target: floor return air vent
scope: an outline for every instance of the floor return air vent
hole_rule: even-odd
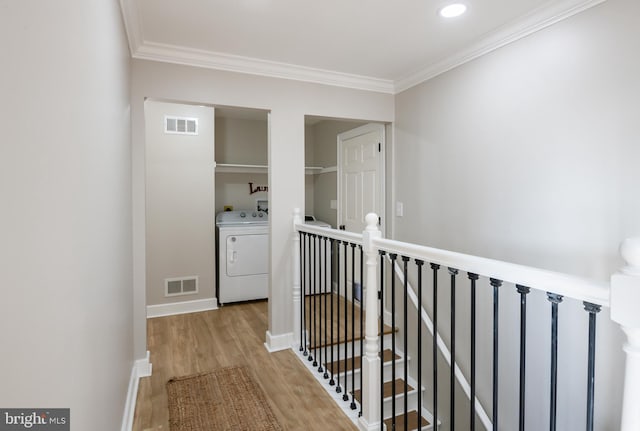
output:
[[[169,278],[165,279],[165,297],[194,294],[198,293],[198,276],[188,276],[190,277]]]

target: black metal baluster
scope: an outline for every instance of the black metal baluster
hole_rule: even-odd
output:
[[[403,312],[404,314],[403,318],[404,332],[403,336],[404,362],[404,422],[404,430],[408,430],[408,349],[408,275],[408,265],[409,257],[402,256],[403,266],[403,276],[404,280],[403,293]]]
[[[336,321],[337,331],[336,345],[337,351],[337,360],[335,364],[337,368],[336,377],[336,392],[341,394],[342,390],[340,383],[340,321],[341,323],[340,314],[340,277],[339,279],[340,271],[340,247],[341,241],[337,239],[336,243],[337,281],[337,294],[336,298],[337,322]],[[346,271],[346,268],[343,269]]]
[[[344,382],[343,401],[349,401],[348,390],[348,378],[347,374],[348,352],[348,300],[348,248],[349,242],[343,242],[344,246],[344,269],[345,267],[344,276],[344,320],[345,318],[344,332]]]
[[[328,332],[329,322],[327,318],[328,309],[327,304],[327,297],[331,295],[331,290],[326,288],[329,283],[329,268],[331,265],[327,263],[327,252],[328,254],[327,245],[327,237],[324,237],[324,251],[323,256],[325,260],[324,275],[325,273],[324,282],[324,350],[325,363],[324,370],[324,379],[329,379],[328,368],[329,359],[328,352],[329,343]]]
[[[396,429],[396,383],[395,385],[396,377],[396,363],[395,359],[396,351],[396,325],[395,304],[396,300],[395,289],[395,263],[398,255],[394,253],[389,254],[391,261],[390,269],[391,281],[391,293],[392,335],[392,356],[394,359],[392,363],[392,431]]]
[[[438,305],[437,301],[438,281],[438,272],[440,265],[432,263],[430,264],[433,274],[433,348],[432,352],[433,368],[433,419],[434,427],[437,427],[437,392],[438,388],[437,373],[437,341],[438,337],[437,324],[437,313]]]
[[[456,319],[456,294],[455,290],[456,284],[456,277],[459,271],[454,268],[448,268],[450,276],[451,297],[450,302],[451,314],[450,318],[451,354],[450,381],[450,429],[455,430],[455,375],[456,353],[456,325],[455,327]]]
[[[422,321],[421,317],[422,303],[422,269],[425,261],[415,259],[418,271],[417,272],[418,305],[417,332],[417,384],[418,388],[417,399],[418,427],[418,431],[422,431],[422,390],[421,392],[422,384]]]
[[[303,243],[302,266],[302,271],[303,275],[301,283],[302,285],[302,296],[303,316],[303,320],[304,324],[302,328],[303,336],[304,340],[303,347],[303,355],[306,356],[308,355],[307,344],[307,305],[306,301],[307,283],[307,259],[308,251],[307,247],[308,239],[307,241],[308,234],[304,233],[303,236]]]
[[[304,278],[304,264],[303,241],[304,236],[303,232],[299,232],[299,244],[300,266],[299,270],[300,284],[300,334],[300,342],[299,351],[303,352],[304,348],[304,341],[303,337],[304,327]]]
[[[589,314],[588,356],[588,365],[587,388],[587,420],[586,431],[593,431],[594,423],[594,400],[595,378],[596,330],[596,314],[601,311],[601,306],[592,303],[584,302],[584,308]]]
[[[314,359],[313,366],[315,367],[321,365],[321,358],[318,357],[318,352],[320,345],[319,336],[318,338],[319,333],[318,329],[322,319],[318,318],[319,312],[318,296],[319,292],[319,273],[321,269],[320,264],[320,260],[317,247],[318,247],[318,243],[319,235],[314,235],[314,282],[313,280],[314,292],[313,298],[314,306],[314,339],[315,343],[314,354]]]
[[[498,346],[499,338],[499,288],[502,284],[501,280],[490,278],[490,283],[493,288],[493,382],[492,386],[493,390],[493,430],[498,431],[498,381],[499,359],[499,344]]]
[[[356,244],[352,243],[351,246],[351,258],[352,264],[351,277],[352,285],[351,292],[352,296],[351,301],[351,337],[352,341],[351,346],[351,394],[352,394],[350,407],[353,411],[357,408],[355,401],[355,250]]]
[[[330,277],[330,320],[331,344],[330,348],[331,352],[331,368],[329,384],[331,386],[335,385],[334,374],[334,352],[335,348],[334,343],[334,294],[333,290],[334,276],[335,272],[333,267],[334,257],[334,239],[330,239],[330,250],[332,266]],[[337,264],[336,269],[339,269],[338,266]]]
[[[526,365],[526,302],[527,298],[526,295],[530,292],[530,288],[522,285],[516,285],[516,289],[520,295],[520,357],[519,380],[519,431],[525,431],[525,410],[526,406],[525,401]]]
[[[319,240],[317,246],[319,266],[318,277],[318,286],[317,290],[318,304],[319,313],[318,311],[318,332],[317,341],[319,353],[318,368],[319,373],[323,373],[323,361],[322,363],[323,353],[322,333],[323,327],[322,300],[324,295],[322,294],[323,269],[326,265],[326,261],[322,252],[322,242],[323,236],[318,236]]]
[[[552,293],[547,293],[547,297],[552,305],[551,345],[551,368],[550,397],[550,431],[556,431],[557,405],[557,354],[558,314],[558,305],[564,298],[560,295]]]
[[[364,306],[365,302],[364,293],[364,278],[363,254],[363,250],[362,245],[359,245],[360,257],[359,267],[360,271],[360,385],[359,385],[361,393],[363,389],[363,374],[362,370],[364,353],[363,350],[363,341],[365,336],[364,329]],[[362,416],[362,403],[360,403],[360,407],[359,416]]]
[[[381,360],[380,373],[380,422],[382,428],[384,421],[384,396],[383,392],[384,386],[384,323],[384,309],[383,305],[384,287],[384,257],[387,253],[383,250],[379,250],[380,260],[380,275],[378,295],[379,303],[379,318],[380,356]],[[392,361],[395,361],[395,357],[392,355]]]
[[[471,294],[470,305],[471,346],[470,357],[471,367],[470,388],[470,431],[474,431],[475,427],[476,383],[476,283],[479,278],[478,274],[468,273],[468,277],[470,280],[470,296]]]
[[[309,306],[310,310],[309,335],[309,342],[310,344],[308,361],[312,362],[312,366],[317,366],[317,362],[314,361],[315,355],[315,345],[314,340],[315,330],[314,332],[315,324],[315,305],[314,307],[315,299],[315,258],[314,254],[315,242],[315,234],[310,234],[310,248],[309,255],[310,269],[309,274],[310,302]]]

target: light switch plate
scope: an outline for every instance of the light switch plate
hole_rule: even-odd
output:
[[[396,202],[396,216],[399,217],[403,217],[404,210],[403,209],[403,203],[401,202]]]
[[[337,200],[330,200],[330,209],[338,210],[337,209]]]

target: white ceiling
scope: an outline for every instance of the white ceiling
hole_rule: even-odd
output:
[[[604,1],[596,0],[464,0],[470,9],[462,17],[446,20],[437,15],[439,8],[453,0],[325,0],[312,2],[303,0],[121,0],[126,25],[133,57],[279,77],[394,93],[400,91]]]

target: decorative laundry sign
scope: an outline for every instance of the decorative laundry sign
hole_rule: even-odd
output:
[[[255,193],[262,192],[267,192],[268,190],[268,186],[255,186],[254,188],[254,183],[250,182],[249,181],[250,195],[251,195]]]

